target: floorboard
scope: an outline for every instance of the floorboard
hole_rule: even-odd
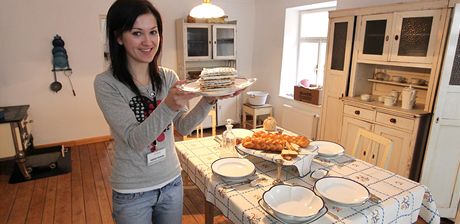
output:
[[[105,142],[76,146],[71,149],[72,165],[72,172],[67,174],[45,178],[14,184],[8,184],[9,177],[13,169],[14,161],[0,162],[0,193],[1,197],[0,210],[0,224],[21,224],[25,223],[32,224],[72,223],[76,224],[95,223],[114,223],[111,214],[112,203],[110,181],[110,174],[113,161],[113,142]],[[184,194],[184,210],[182,220],[184,224],[204,224],[204,196],[185,175],[183,179],[185,187]],[[217,215],[213,223],[222,224],[232,223],[222,215]]]

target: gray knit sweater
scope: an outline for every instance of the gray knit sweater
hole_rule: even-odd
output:
[[[115,161],[112,168],[111,182],[114,189],[125,190],[145,188],[163,184],[180,174],[181,168],[175,149],[174,140],[174,127],[180,134],[189,134],[206,116],[212,106],[203,99],[190,111],[174,111],[161,101],[166,97],[169,90],[178,79],[174,71],[161,67],[160,72],[164,84],[162,90],[156,97],[158,105],[152,112],[153,106],[152,101],[145,97],[136,96],[130,89],[115,78],[110,70],[98,75],[94,82],[95,93],[97,102],[111,130],[112,135],[115,141]],[[151,152],[156,139],[156,149],[166,149],[166,159],[147,167],[147,154]]]

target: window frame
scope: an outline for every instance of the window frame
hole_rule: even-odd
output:
[[[319,12],[328,12],[336,9],[336,1],[331,1],[324,4],[315,4],[292,8],[286,10],[286,18],[285,25],[287,27],[288,13],[296,13],[297,27],[293,30],[286,27],[284,36],[285,40],[283,46],[283,59],[281,73],[281,80],[290,79],[294,81],[281,81],[279,88],[279,96],[287,98],[293,99],[293,92],[294,86],[298,84],[302,78],[299,74],[300,66],[300,46],[304,43],[315,43],[318,45],[317,62],[321,62],[320,58],[323,57],[324,63],[326,62],[327,42],[328,36],[322,37],[301,37],[302,15],[305,14]],[[324,83],[324,73],[325,71],[324,64],[322,69],[321,69],[318,64],[315,73],[315,79],[311,81],[316,83]],[[295,49],[294,51],[284,48],[293,48],[286,45],[292,44],[293,38],[295,42]],[[318,82],[319,78],[317,72],[322,70],[323,73],[322,77],[323,81]],[[326,47],[326,51],[322,57],[321,53],[321,47],[322,43]],[[291,66],[295,63],[295,69],[288,69],[287,67]],[[284,57],[295,59],[295,62],[288,62],[290,60]],[[285,36],[288,35],[292,35],[295,34],[295,38]],[[293,12],[289,12],[289,10],[293,10]],[[293,90],[289,90],[290,87]],[[294,73],[296,74],[289,74]]]

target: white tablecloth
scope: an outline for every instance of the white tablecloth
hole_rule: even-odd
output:
[[[325,168],[330,170],[329,175],[350,178],[365,185],[371,192],[384,200],[380,203],[367,202],[363,205],[352,207],[341,207],[326,203],[327,207],[333,215],[326,214],[314,223],[415,223],[419,214],[427,223],[440,223],[440,218],[434,200],[427,187],[408,179],[360,160],[338,167],[336,159],[315,159],[312,165],[312,170],[319,168]],[[184,170],[204,194],[207,200],[219,208],[222,213],[234,223],[278,223],[278,221],[262,209],[258,203],[264,191],[268,190],[272,185],[272,181],[276,175],[276,165],[272,162],[256,157],[248,156],[249,160],[255,164],[257,174],[268,179],[268,181],[262,182],[262,186],[252,187],[248,184],[229,189],[224,189],[225,183],[218,177],[212,174],[211,165],[218,157],[219,144],[211,137],[186,141],[176,142],[176,148]],[[286,183],[305,186],[313,190],[314,180],[308,176],[300,177],[297,169],[292,166],[284,166],[282,180]],[[344,160],[338,156],[337,160]]]

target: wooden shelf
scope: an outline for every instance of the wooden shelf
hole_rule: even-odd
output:
[[[368,79],[368,81],[376,83],[389,84],[389,85],[402,86],[406,87],[411,86],[414,88],[418,89],[422,89],[427,90],[428,88],[428,86],[415,85],[407,83],[402,83],[390,81],[386,81],[374,79]]]

